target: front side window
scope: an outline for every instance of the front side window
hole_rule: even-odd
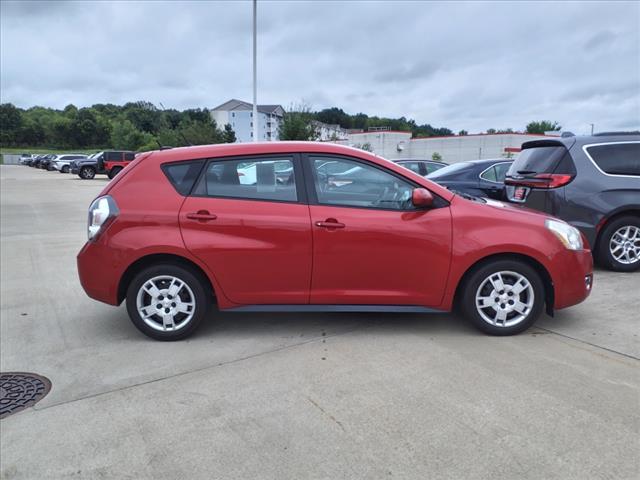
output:
[[[105,161],[121,161],[122,159],[122,153],[120,152],[105,152]]]
[[[414,187],[408,182],[394,175],[379,168],[359,162],[342,158],[310,157],[318,203],[328,205],[399,210],[414,210],[411,199]],[[339,173],[328,173],[327,162],[332,162],[332,170]]]
[[[134,160],[135,156],[136,155],[132,152],[125,152],[124,156],[124,160],[126,161],[130,161]]]
[[[212,161],[207,167],[194,193],[203,196],[238,198],[263,200],[296,202],[298,199],[295,180],[293,160],[290,156],[282,158],[272,158],[244,160],[226,160]]]
[[[634,143],[623,143],[591,146],[586,148],[588,155],[592,158],[594,163],[604,172],[611,175],[625,175],[640,176],[640,142]]]

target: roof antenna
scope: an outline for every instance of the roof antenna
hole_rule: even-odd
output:
[[[187,139],[181,130],[177,130],[180,135],[185,142],[188,146],[193,146],[193,144],[189,141]],[[159,102],[159,104],[164,112],[166,113],[166,110],[162,102]]]

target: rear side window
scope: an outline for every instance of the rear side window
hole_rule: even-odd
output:
[[[496,174],[496,181],[499,182],[504,182],[506,175],[506,174],[509,169],[511,165],[511,163],[501,163],[494,166]]]
[[[446,166],[441,164],[431,163],[427,162],[426,165],[427,170],[427,174],[430,174]]]
[[[600,170],[611,175],[625,175],[640,176],[640,143],[619,143],[614,144],[590,146],[586,148],[587,153]]]
[[[567,152],[565,146],[543,146],[524,149],[517,156],[509,170],[509,174],[546,173],[553,173],[560,162]]]
[[[497,182],[496,175],[496,168],[495,166],[491,166],[483,172],[481,173],[480,177],[485,180],[492,182]]]
[[[414,173],[421,174],[420,169],[420,164],[417,162],[400,162],[400,165],[413,171]]]
[[[291,157],[276,158],[270,157],[268,158],[212,161],[207,167],[194,193],[195,195],[217,197],[272,201],[297,202],[298,198],[297,194],[293,161]]]
[[[177,191],[182,195],[188,195],[198,177],[204,163],[204,160],[197,160],[199,161],[183,162],[173,164],[163,165],[162,169],[169,180]]]

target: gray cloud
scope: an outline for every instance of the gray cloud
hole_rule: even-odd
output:
[[[418,122],[475,132],[491,128],[521,128],[532,119],[551,119],[576,132],[585,132],[593,121],[599,129],[640,128],[640,5],[636,2],[403,2],[259,1],[259,102],[289,105],[304,99],[317,109],[336,105],[352,113],[413,117]],[[177,108],[212,107],[232,97],[251,100],[251,3],[247,1],[0,2],[0,99],[24,107],[36,104],[61,108],[70,102],[80,106],[101,102],[119,103],[143,99]]]

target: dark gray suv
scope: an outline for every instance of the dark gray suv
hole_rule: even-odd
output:
[[[526,142],[507,173],[505,187],[508,200],[558,217],[580,229],[588,239],[597,262],[607,268],[618,271],[637,271],[640,267],[640,132],[627,133],[606,133],[582,137],[571,136]]]

